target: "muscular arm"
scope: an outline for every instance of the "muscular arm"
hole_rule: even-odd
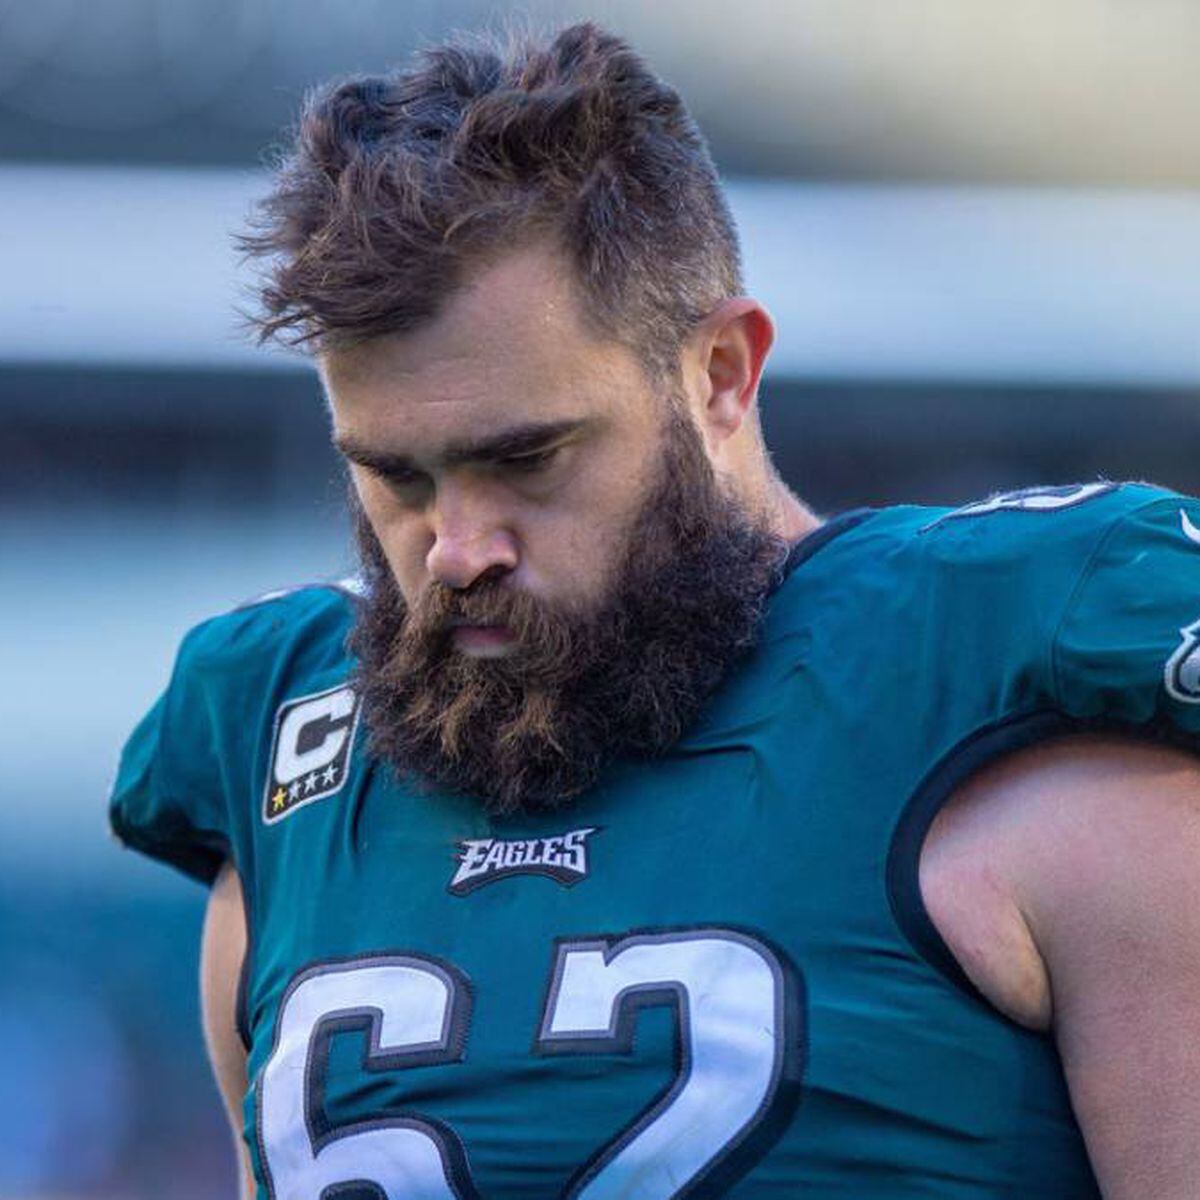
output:
[[[996,1005],[1029,1027],[1051,1029],[1060,1051],[1072,1099],[1105,1200],[1188,1200],[1200,1195],[1200,1160],[1195,1133],[1200,1127],[1200,760],[1167,748],[1082,737],[1024,752],[980,773],[936,822],[922,860],[922,888],[934,920],[967,972]]]
[[[239,877],[233,865],[226,861],[213,887],[206,912],[201,946],[201,999],[205,1038],[212,1067],[233,1129],[238,1158],[241,1200],[249,1200],[256,1193],[248,1155],[241,1136],[243,1100],[247,1089],[246,1054],[237,1030],[236,1013],[239,980],[246,947],[246,931],[242,891]]]

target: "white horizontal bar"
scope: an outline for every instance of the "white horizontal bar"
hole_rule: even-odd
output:
[[[735,181],[727,189],[743,236],[748,282],[774,312],[780,334],[770,370],[792,377],[931,379],[1192,386],[1200,383],[1200,194],[820,185]],[[230,240],[267,184],[263,174],[248,171],[7,166],[0,171],[0,362],[219,367],[295,367],[296,356],[256,348],[237,328],[236,307],[251,305],[248,272],[238,265]]]
[[[781,333],[773,367],[786,375],[1193,386],[1200,382],[1200,193],[892,187],[798,186],[760,183],[730,189],[743,236],[748,279],[774,309]]]

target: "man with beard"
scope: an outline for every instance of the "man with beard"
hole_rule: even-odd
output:
[[[1193,1133],[1200,1116],[1200,773],[1191,754],[1200,725],[1200,503],[1148,486],[1101,483],[1004,495],[957,511],[899,508],[818,521],[771,469],[754,407],[772,325],[760,305],[742,294],[735,236],[704,146],[678,99],[623,43],[586,24],[517,49],[440,47],[410,72],[338,84],[313,98],[251,248],[277,256],[264,292],[263,334],[300,337],[314,348],[352,488],[364,566],[360,589],[306,588],[216,617],[185,638],[170,686],[127,745],[112,800],[113,825],[124,841],[214,884],[202,952],[206,1030],[217,1076],[243,1144],[244,1189],[266,1198],[836,1196],[1195,1198],[1200,1188]]]
[[[562,803],[593,785],[605,764],[617,754],[652,756],[673,747],[734,663],[753,644],[767,593],[786,558],[787,542],[766,525],[755,525],[737,503],[723,496],[681,399],[666,405],[660,462],[628,532],[615,569],[586,607],[559,611],[529,592],[506,586],[502,577],[478,577],[463,591],[431,578],[410,613],[378,539],[352,494],[366,591],[351,640],[375,752],[420,779],[473,795],[498,814]],[[512,653],[462,652],[463,628],[508,630]]]

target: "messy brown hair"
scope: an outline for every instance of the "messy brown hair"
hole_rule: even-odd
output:
[[[573,265],[582,306],[596,333],[630,345],[653,374],[671,373],[687,333],[722,299],[742,291],[737,235],[706,144],[676,91],[654,75],[627,43],[589,22],[569,26],[551,39],[471,39],[431,48],[408,70],[336,81],[308,97],[291,146],[252,230],[240,240],[245,251],[270,260],[253,323],[261,340],[274,339],[320,351],[414,328],[432,319],[472,271],[510,247],[544,238]]]

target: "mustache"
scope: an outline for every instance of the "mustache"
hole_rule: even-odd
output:
[[[415,604],[409,609],[408,619],[423,628],[432,631],[457,624],[509,624],[511,619],[519,619],[532,600],[526,593],[489,581],[477,582],[467,589],[457,590],[434,580],[428,585]]]
[[[549,678],[560,671],[578,642],[578,626],[564,614],[530,593],[493,578],[480,580],[466,589],[456,590],[438,582],[431,582],[413,605],[407,607],[397,630],[395,651],[411,663],[413,654],[430,665],[454,656],[449,644],[456,626],[503,626],[515,636],[516,648],[513,657],[524,671]],[[507,666],[493,662],[482,670],[504,673]]]
[[[427,637],[450,633],[457,625],[505,626],[518,632],[536,620],[541,604],[527,593],[490,581],[478,582],[467,589],[457,590],[435,581],[429,584],[414,604],[406,608],[405,622],[415,632]]]

